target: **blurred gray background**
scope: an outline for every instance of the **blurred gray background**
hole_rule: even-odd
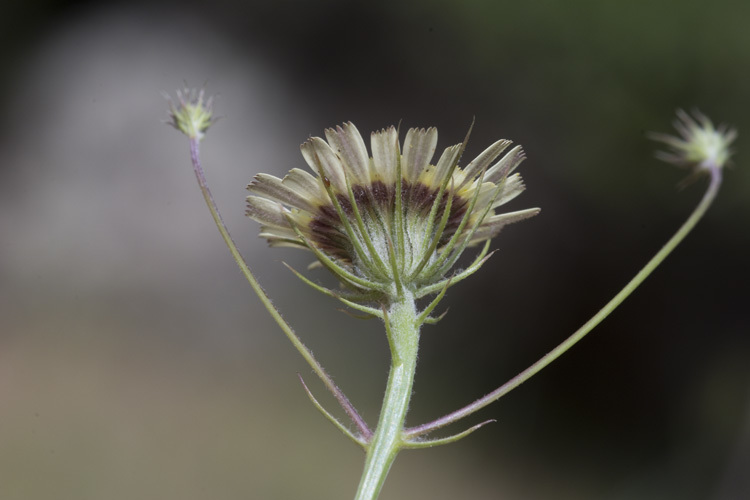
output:
[[[452,446],[399,455],[381,499],[750,499],[750,349],[749,324],[750,118],[750,3],[735,1],[409,1],[144,2],[87,3],[35,0],[6,6],[0,30],[3,70],[0,103],[0,499],[331,499],[353,497],[364,455],[311,407],[296,377],[299,371],[329,408],[335,405],[259,304],[218,235],[191,173],[186,139],[164,124],[166,104],[160,94],[188,83],[218,94],[217,113],[222,116],[203,142],[205,168],[219,205],[244,254],[277,305],[372,424],[376,421],[388,366],[387,344],[380,323],[358,321],[336,311],[340,305],[297,282],[280,261],[302,268],[312,260],[304,251],[267,249],[255,223],[243,217],[245,186],[258,171],[280,176],[293,167],[306,168],[297,146],[326,127],[351,119],[363,133],[402,121],[402,126],[438,126],[440,149],[461,141],[473,116],[477,119],[467,155],[473,157],[500,136],[523,144],[529,156],[521,168],[529,189],[509,208],[542,207],[542,215],[504,231],[492,246],[499,250],[480,273],[452,289],[444,303],[451,311],[438,326],[426,328],[409,424],[429,421],[488,392],[543,355],[590,317],[655,253],[699,201],[705,181],[677,191],[684,172],[656,161],[644,131],[669,132],[676,107],[695,108],[740,130],[735,164],[707,217],[657,272],[591,336],[533,379],[466,423],[495,418],[498,422]]]

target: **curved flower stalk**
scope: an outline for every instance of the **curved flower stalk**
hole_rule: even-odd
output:
[[[730,147],[737,135],[736,131],[723,125],[715,128],[710,120],[699,112],[694,112],[695,119],[683,111],[678,109],[674,126],[681,137],[658,133],[649,134],[652,139],[664,143],[672,149],[668,152],[658,151],[655,157],[693,171],[683,184],[699,176],[708,175],[710,180],[708,187],[699,203],[687,219],[667,242],[627,284],[601,309],[574,333],[540,359],[498,388],[464,407],[429,423],[406,429],[404,435],[413,440],[467,417],[497,400],[536,374],[582,339],[622,303],[663,261],[692,230],[711,205],[717,194],[722,181],[722,169],[729,163],[732,152]]]
[[[330,377],[275,307],[260,285],[241,254],[229,232],[210,191],[200,159],[199,146],[204,134],[215,121],[213,117],[212,98],[206,100],[203,90],[185,89],[176,93],[177,102],[173,101],[169,95],[164,93],[169,105],[169,119],[167,123],[186,135],[189,139],[191,160],[194,172],[205,201],[220,233],[236,262],[263,305],[293,345],[336,398],[358,430],[357,436],[347,430],[346,434],[357,443],[362,444],[371,437],[372,432],[347,398]]]
[[[493,420],[486,421],[449,437],[426,440],[426,435],[478,411],[529,379],[584,337],[633,292],[694,227],[717,195],[722,169],[729,160],[736,132],[725,127],[715,128],[709,119],[696,112],[694,118],[680,110],[675,125],[681,137],[655,134],[651,137],[666,144],[672,151],[657,153],[661,159],[693,168],[693,175],[708,174],[711,182],[701,202],[672,238],[617,295],[570,337],[517,376],[479,400],[430,423],[405,429],[404,425],[413,385],[421,325],[438,321],[430,315],[451,286],[477,271],[488,258],[489,241],[506,225],[538,214],[537,208],[499,214],[495,211],[524,191],[522,180],[514,171],[525,157],[519,145],[505,152],[511,141],[498,140],[462,169],[458,164],[467,142],[447,148],[433,165],[438,133],[434,128],[408,130],[402,147],[394,126],[371,134],[370,153],[357,129],[350,123],[326,131],[326,140],[312,137],[300,147],[313,174],[295,168],[283,179],[260,173],[249,186],[247,215],[261,223],[261,235],[273,246],[289,246],[307,249],[340,280],[346,292],[325,289],[292,269],[302,281],[360,311],[383,319],[392,357],[386,391],[377,427],[371,430],[268,299],[236,247],[209,192],[200,162],[197,145],[213,121],[210,99],[204,102],[203,92],[187,91],[178,94],[179,104],[171,103],[170,123],[189,137],[193,164],[198,181],[219,230],[242,271],[274,319],[333,394],[356,427],[355,433],[322,407],[302,380],[302,385],[315,406],[344,433],[366,450],[365,466],[355,500],[375,500],[400,449],[422,448],[455,442]],[[466,247],[484,243],[473,263],[463,270],[451,271]],[[434,294],[433,300],[420,311],[417,299]]]

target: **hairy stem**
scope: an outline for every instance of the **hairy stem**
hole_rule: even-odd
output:
[[[400,301],[392,305],[386,316],[386,323],[392,355],[392,361],[385,395],[378,424],[372,439],[368,446],[364,470],[360,481],[355,500],[375,500],[382,488],[389,470],[399,451],[404,445],[403,428],[411,396],[417,357],[420,324],[414,298],[406,292]]]
[[[209,189],[201,163],[199,151],[199,137],[190,137],[190,144],[191,161],[199,186],[216,225],[219,230],[235,261],[264,306],[294,346],[337,399],[340,404],[365,438],[369,437],[371,432],[348,399],[336,385],[331,378],[317,361],[310,350],[304,345],[291,327],[281,315],[260,285],[241,254],[232,238]]]
[[[405,435],[408,438],[426,434],[432,431],[457,421],[487,406],[517,387],[540,371],[565,352],[584,337],[622,303],[662,262],[676,247],[695,226],[705,213],[715,198],[722,180],[722,172],[720,167],[714,165],[710,170],[710,183],[703,197],[690,216],[670,239],[634,277],[626,284],[624,288],[590,319],[574,333],[551,351],[500,387],[461,409],[440,418],[432,422],[406,430]]]

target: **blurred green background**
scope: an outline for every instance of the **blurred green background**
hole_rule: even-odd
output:
[[[87,3],[32,0],[7,6],[2,20],[0,215],[0,499],[280,499],[333,499],[353,497],[364,456],[315,411],[297,381],[299,371],[328,407],[334,403],[260,307],[220,239],[193,179],[185,138],[161,123],[167,106],[158,92],[207,82],[223,118],[211,129],[203,147],[207,176],[234,236],[275,302],[370,422],[375,422],[389,362],[381,324],[358,321],[336,311],[338,304],[296,282],[280,261],[304,268],[312,256],[293,250],[271,250],[257,237],[258,225],[244,218],[244,186],[259,171],[281,176],[292,167],[305,167],[297,146],[326,127],[351,119],[363,133],[402,121],[403,126],[438,126],[440,149],[461,141],[473,116],[477,120],[467,154],[473,157],[500,136],[523,144],[529,157],[521,168],[529,189],[509,208],[542,207],[541,216],[505,230],[492,246],[499,250],[480,273],[450,290],[446,320],[425,330],[410,424],[431,420],[492,390],[552,348],[601,307],[671,235],[700,198],[704,182],[676,190],[685,173],[655,160],[644,130],[669,132],[676,107],[695,108],[740,130],[736,156],[716,204],[691,236],[617,312],[563,358],[470,421],[499,420],[457,444],[398,457],[381,499],[750,499],[750,265],[750,168],[746,159],[750,150],[750,3],[735,1],[420,1],[132,2]]]

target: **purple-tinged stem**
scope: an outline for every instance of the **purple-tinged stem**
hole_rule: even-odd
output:
[[[404,433],[404,439],[411,439],[431,432],[455,422],[487,406],[517,387],[536,374],[569,349],[584,337],[613,311],[649,276],[686,236],[703,216],[715,198],[722,180],[722,172],[719,166],[709,166],[710,178],[710,183],[703,197],[690,216],[670,239],[620,292],[578,330],[551,351],[500,387],[466,406],[429,423],[406,429]]]
[[[198,138],[190,137],[190,144],[191,160],[198,183],[207,205],[216,224],[235,261],[269,313],[295,347],[335,397],[341,406],[358,429],[363,438],[368,439],[372,436],[372,432],[346,396],[337,386],[321,365],[317,361],[310,350],[303,344],[290,325],[284,320],[254,276],[232,238],[209,189],[207,183],[200,159]]]

